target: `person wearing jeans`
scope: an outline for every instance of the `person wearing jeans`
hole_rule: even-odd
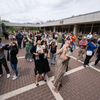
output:
[[[16,55],[17,57],[18,52],[18,48],[16,43],[14,42],[10,44],[9,45],[10,50],[9,48],[9,50],[8,57],[7,57],[10,62],[11,67],[12,69],[15,73],[15,74],[12,79],[12,80],[16,80],[19,76],[17,68],[17,65],[18,61]]]
[[[76,50],[75,42],[76,38],[76,36],[72,33],[71,39],[72,39],[71,45],[73,50],[73,46],[74,46],[74,50]]]
[[[10,60],[10,64],[12,69],[15,73],[16,76],[18,76],[17,64],[16,62],[16,64],[12,64]]]
[[[50,61],[51,65],[55,66],[56,60],[56,53],[51,53],[50,51]]]
[[[8,67],[7,62],[5,58],[4,49],[5,51],[8,45],[3,44],[1,43],[2,39],[0,37],[0,76],[1,78],[3,74],[2,65],[4,66],[7,74],[7,78],[11,77],[10,76],[9,68]]]
[[[84,52],[85,53],[85,51],[89,53],[86,53],[86,57],[83,65],[86,68],[86,65],[90,66],[88,65],[90,60],[93,57],[95,50],[97,48],[97,45],[96,46],[95,39],[90,40],[92,41],[87,43],[87,46]],[[92,53],[90,53],[91,51]],[[86,51],[87,50],[87,51]]]
[[[16,38],[17,39],[18,47],[21,49],[22,37],[22,36],[18,30],[18,32]]]
[[[50,47],[50,59],[51,67],[52,65],[55,66],[56,60],[56,56],[57,44],[55,39],[53,39],[49,45]]]
[[[74,48],[75,51],[76,49],[75,42],[71,42],[72,50]]]

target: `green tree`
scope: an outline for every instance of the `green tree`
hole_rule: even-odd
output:
[[[10,22],[6,20],[5,20],[1,20],[1,22]]]
[[[17,27],[17,30],[23,30],[23,27]]]

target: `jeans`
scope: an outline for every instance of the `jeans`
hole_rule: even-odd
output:
[[[62,48],[65,43],[66,42],[62,40],[62,44],[60,48]]]
[[[0,74],[3,74],[2,67],[2,63],[5,68],[7,74],[11,73],[9,71],[9,67],[8,69],[7,63],[5,58],[1,59],[0,60]]]
[[[50,63],[55,65],[56,61],[56,53],[50,53]]]
[[[100,60],[100,54],[98,54],[97,59],[95,62],[95,65],[97,65]]]
[[[84,65],[88,65],[91,58],[92,58],[94,54],[93,52],[92,56],[87,56],[87,54],[84,62]]]
[[[10,60],[10,64],[13,71],[15,72],[16,76],[18,76],[17,64],[16,62],[16,64],[12,64]]]
[[[72,50],[74,45],[74,50],[76,50],[75,42],[71,42]]]

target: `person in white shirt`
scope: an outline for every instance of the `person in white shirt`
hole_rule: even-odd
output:
[[[100,39],[100,37],[98,40],[99,43]]]
[[[59,32],[59,38],[61,36],[61,32]]]
[[[87,36],[87,41],[89,42],[93,36],[91,33],[91,31]]]

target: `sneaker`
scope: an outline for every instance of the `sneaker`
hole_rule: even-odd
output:
[[[30,59],[27,59],[27,61],[30,61]]]
[[[13,77],[12,80],[16,80],[19,76],[20,75]]]
[[[68,75],[67,71],[65,74]]]
[[[14,75],[13,78],[17,76],[15,75]]]
[[[10,74],[7,74],[7,78],[11,77],[10,76]]]
[[[3,75],[4,74],[0,74],[0,79]]]
[[[96,65],[93,65],[93,67],[96,67]]]

